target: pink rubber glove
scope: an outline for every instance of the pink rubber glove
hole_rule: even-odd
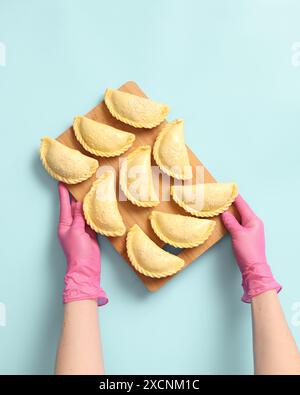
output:
[[[264,227],[263,222],[259,219],[240,195],[235,199],[235,204],[241,217],[241,224],[229,211],[222,213],[222,219],[226,228],[232,237],[232,247],[240,270],[242,274],[242,284],[244,291],[242,301],[249,303],[253,297],[270,290],[275,289],[278,293],[282,287],[277,283],[272,274],[270,266],[268,265],[265,253],[265,244]]]
[[[63,184],[59,183],[58,187],[60,200],[60,219],[58,229],[58,237],[62,246],[67,262],[67,268],[65,278],[65,288],[63,294],[63,302],[66,303],[73,301],[92,299],[97,299],[99,306],[106,304],[108,300],[107,296],[100,286],[100,274],[101,260],[99,247],[96,234],[91,228],[86,225],[83,215],[82,208],[82,204],[73,200],[70,204],[69,192]]]

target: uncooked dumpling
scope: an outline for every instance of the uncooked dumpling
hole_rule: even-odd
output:
[[[165,126],[159,134],[155,142],[153,150],[154,159],[162,170],[167,174],[177,179],[187,180],[192,178],[192,170],[189,161],[189,157],[184,138],[183,120],[175,120]]]
[[[98,161],[85,155],[78,151],[70,148],[59,142],[49,137],[43,137],[40,149],[40,156],[43,164],[48,173],[54,178],[68,184],[74,184],[79,183],[91,177],[96,171],[98,167]]]
[[[151,163],[151,146],[140,146],[125,158],[120,169],[120,184],[123,191],[127,198],[134,204],[141,207],[151,207],[155,206],[160,202],[155,192],[153,181]]]
[[[124,235],[126,229],[119,211],[115,191],[115,179],[113,171],[106,171],[93,184],[90,190],[84,198],[83,207],[84,214],[86,221],[90,227],[98,233],[112,237]]]
[[[184,260],[176,256],[165,251],[156,245],[142,230],[137,224],[131,227],[127,235],[127,239],[126,243],[128,256],[134,268],[139,272],[147,276],[155,278],[160,278],[172,275],[179,271],[184,265]]]
[[[232,183],[209,183],[205,184],[183,185],[174,185],[171,189],[171,193],[174,201],[188,212],[197,217],[212,217],[222,213],[229,208],[234,201],[238,194],[238,189],[236,184]]]
[[[104,96],[105,103],[113,117],[125,123],[133,126],[137,128],[152,128],[160,124],[166,117],[169,111],[169,109],[167,105],[155,102],[145,98],[117,90],[111,89],[107,89]]]
[[[164,242],[179,248],[189,248],[197,246],[204,243],[211,235],[215,227],[215,221],[206,219],[203,219],[187,216],[157,211],[152,211],[149,217],[150,219],[152,228],[159,238]]]
[[[87,151],[97,156],[106,157],[111,157],[118,156],[128,150],[135,140],[135,136],[134,134],[119,130],[106,124],[100,123],[83,116],[77,116],[74,120],[73,127],[76,138]]]

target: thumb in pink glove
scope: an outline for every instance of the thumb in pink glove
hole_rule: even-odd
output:
[[[83,215],[82,204],[73,200],[70,202],[69,192],[63,184],[59,183],[58,187],[60,200],[60,217],[58,229],[58,236],[67,261],[67,268],[65,278],[65,288],[63,292],[63,302],[66,303],[73,301],[92,299],[96,299],[99,306],[106,304],[108,300],[107,296],[100,286],[100,274],[101,260],[99,247],[96,234],[91,228],[86,225]]]
[[[229,211],[222,213],[222,219],[226,228],[232,237],[232,246],[240,270],[242,274],[242,284],[244,291],[242,301],[249,303],[253,297],[270,290],[275,289],[278,293],[282,287],[277,283],[272,274],[270,266],[268,265],[265,253],[265,244],[264,227],[263,222],[259,219],[240,195],[235,199],[235,204],[241,217],[241,224]]]

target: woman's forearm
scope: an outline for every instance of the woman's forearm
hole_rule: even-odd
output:
[[[98,307],[108,303],[108,298],[100,285],[101,271],[101,256],[96,233],[86,224],[83,212],[82,203],[76,201],[70,197],[67,188],[60,182],[58,186],[60,201],[60,218],[58,228],[58,235],[61,245],[66,257],[66,274],[64,278],[65,284],[63,293],[64,311],[64,318],[60,341],[58,346],[55,370],[56,374],[103,374],[103,365],[101,345],[99,330]]]
[[[64,317],[62,331],[57,353],[56,364],[55,370],[56,374],[72,374],[76,375],[85,374],[94,375],[103,374],[103,362],[100,338],[99,329],[97,300],[82,300],[68,303],[64,305]]]
[[[300,356],[295,342],[289,329],[282,310],[279,299],[275,290],[271,290],[252,298],[252,304],[253,339],[255,374],[300,374]]]
[[[253,340],[255,370],[255,374],[300,374],[300,356],[295,342],[284,317],[277,294],[281,289],[281,285],[276,281],[268,264],[265,249],[264,223],[256,215],[243,198],[239,195],[235,201],[235,205],[240,215],[239,221],[231,212],[227,211],[222,214],[223,221],[232,238],[232,246],[242,277],[243,295],[241,300],[252,305]]]

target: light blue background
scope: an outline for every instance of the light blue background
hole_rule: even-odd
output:
[[[7,325],[0,328],[0,373],[52,374],[62,316],[61,296],[65,262],[56,237],[58,206],[56,183],[44,171],[38,159],[39,138],[46,134],[54,137],[71,124],[74,115],[85,113],[99,102],[106,87],[117,87],[129,79],[136,80],[149,96],[168,103],[172,110],[169,118],[182,117],[186,122],[186,141],[218,180],[238,182],[242,193],[265,223],[268,258],[276,277],[284,286],[281,298],[288,322],[300,346],[300,328],[292,324],[293,304],[300,301],[299,216],[297,209],[300,200],[299,161],[300,67],[292,62],[292,45],[300,40],[300,3],[296,0],[180,0],[127,1],[65,0],[0,0],[0,41],[6,45],[6,67],[0,66],[1,194],[0,211],[0,302],[6,305]],[[138,278],[116,253],[104,237],[101,241],[103,271],[102,282],[111,302],[99,312],[107,373],[226,374],[252,373],[252,357],[250,307],[240,302],[240,275],[233,258],[228,237],[156,293],[148,293]]]

